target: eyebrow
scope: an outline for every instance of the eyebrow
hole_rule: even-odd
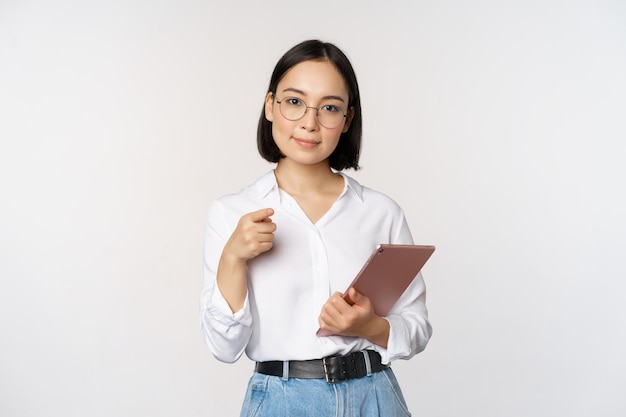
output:
[[[304,91],[294,88],[290,87],[285,89],[281,91],[284,92],[293,92],[304,96],[308,96],[307,95]],[[333,95],[329,95],[322,97],[322,100],[332,99],[337,100],[342,102],[346,102],[345,101],[342,97]]]

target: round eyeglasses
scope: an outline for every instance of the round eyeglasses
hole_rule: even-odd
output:
[[[296,121],[304,117],[308,109],[312,109],[316,110],[316,114],[317,120],[321,126],[330,129],[336,128],[342,124],[347,115],[343,113],[342,109],[335,105],[329,104],[324,104],[319,107],[310,107],[302,100],[296,97],[285,97],[280,101],[276,99],[282,116],[291,121]]]

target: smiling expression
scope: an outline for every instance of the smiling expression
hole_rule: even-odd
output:
[[[345,81],[334,65],[328,61],[309,60],[299,63],[286,72],[278,84],[275,95],[271,92],[266,96],[265,109],[265,116],[272,124],[272,133],[275,142],[285,159],[295,163],[308,165],[323,164],[328,165],[328,158],[336,148],[342,134],[348,130],[354,111],[348,108],[349,95]],[[320,125],[316,116],[316,108],[327,105],[335,106],[348,115],[343,123],[336,127],[330,129]],[[301,119],[294,121],[288,120],[281,114],[278,102],[288,97],[293,97],[306,103],[310,107]]]

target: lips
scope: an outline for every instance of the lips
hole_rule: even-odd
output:
[[[292,139],[299,145],[306,148],[310,148],[314,147],[320,143],[319,141],[306,139],[294,138]]]

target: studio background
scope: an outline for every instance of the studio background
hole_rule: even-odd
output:
[[[334,42],[346,52],[355,68],[361,87],[364,121],[361,171],[347,173],[394,198],[404,209],[416,242],[438,246],[424,271],[434,335],[426,350],[411,360],[393,363],[413,416],[550,417],[624,416],[626,412],[625,219],[626,3],[619,1],[475,1],[299,2],[277,1],[220,3],[195,0],[32,1],[0,0],[0,415],[10,417],[237,416],[252,364],[245,356],[233,366],[215,361],[201,338],[199,320],[203,227],[208,204],[223,194],[236,191],[272,167],[258,156],[255,142],[256,126],[273,65],[289,47],[309,37]]]

